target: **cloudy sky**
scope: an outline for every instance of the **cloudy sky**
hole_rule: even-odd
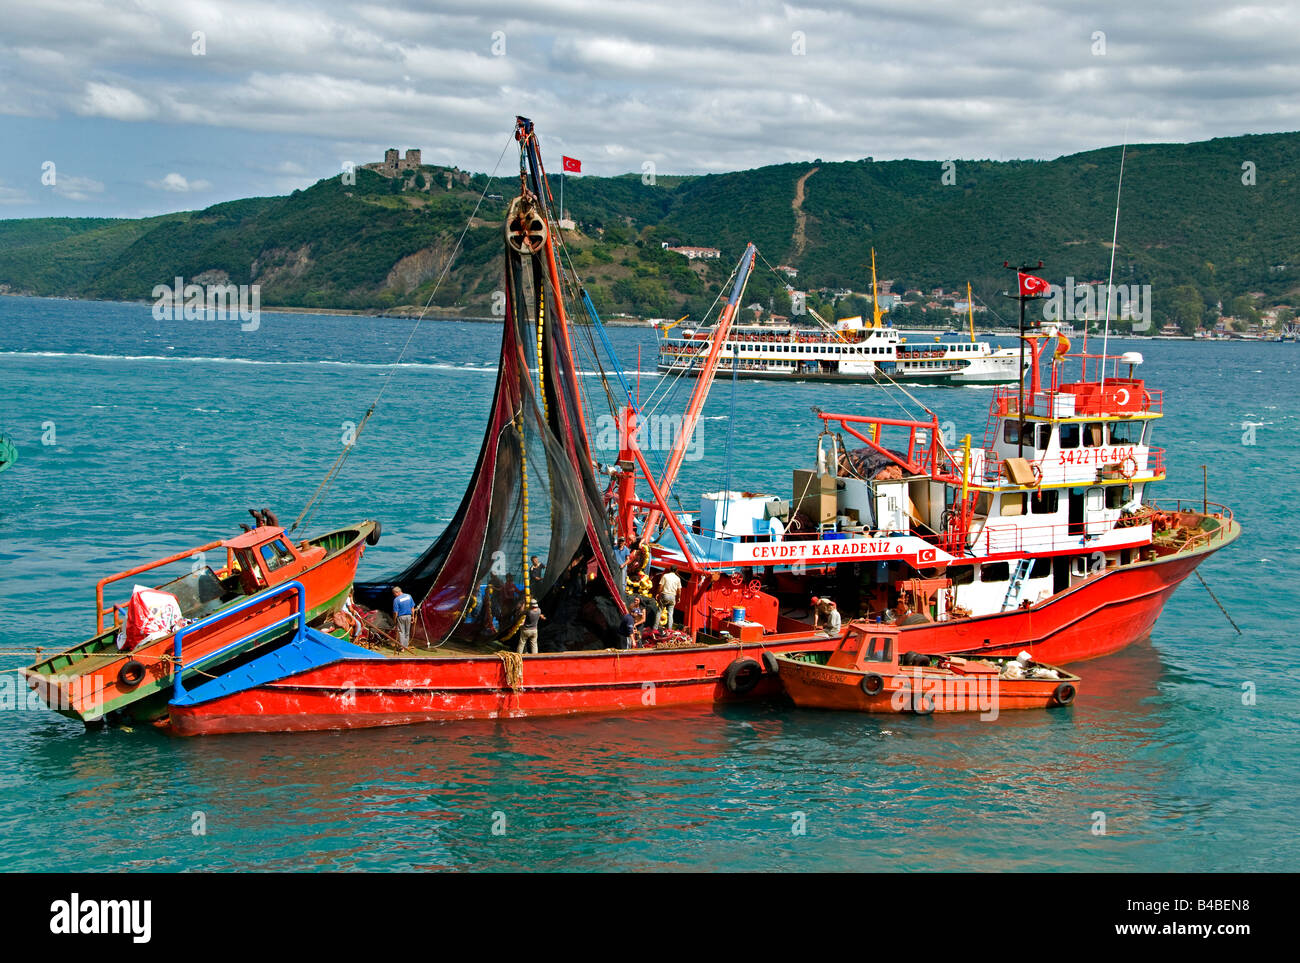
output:
[[[784,3],[773,0],[530,0],[520,3],[491,0],[346,0],[0,0],[0,216],[140,216],[303,187],[352,163],[379,159],[385,147],[421,147],[425,161],[491,172],[508,141],[516,112],[535,118],[545,152],[579,157],[590,174],[635,172],[651,161],[659,173],[704,173],[816,158],[1046,158],[1121,142],[1127,121],[1130,142],[1173,141],[1300,129],[1300,4],[1290,2],[971,0],[818,0]]]

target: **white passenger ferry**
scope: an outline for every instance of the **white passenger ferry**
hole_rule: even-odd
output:
[[[1019,351],[1011,348],[998,348],[985,341],[908,343],[895,328],[863,327],[860,317],[841,322],[831,331],[780,325],[733,326],[723,346],[718,373],[724,378],[734,371],[738,378],[868,382],[912,382],[953,384],[1017,382]],[[695,374],[702,370],[711,344],[711,332],[686,329],[678,335],[660,335],[658,369],[662,372]]]
[[[842,319],[832,326],[809,308],[810,317],[821,327],[774,324],[730,325],[718,365],[718,375],[749,379],[948,384],[993,384],[1018,382],[1022,352],[975,339],[972,317],[970,339],[909,343],[897,329],[882,325],[883,312],[875,295],[874,256],[873,252],[873,316],[869,324],[860,317]],[[670,335],[673,325],[656,325],[659,372],[697,375],[703,370],[712,345],[712,329],[686,329]]]

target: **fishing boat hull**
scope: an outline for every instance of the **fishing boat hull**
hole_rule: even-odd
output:
[[[165,715],[173,683],[174,635],[168,635],[121,652],[116,646],[117,627],[23,670],[28,686],[55,712],[90,724],[128,713],[133,721],[152,721]],[[296,612],[295,594],[269,594],[184,640],[183,661],[187,666],[209,660],[203,670],[210,673],[224,660],[237,657],[276,640],[278,635],[261,631]],[[375,529],[375,523],[367,521],[355,528],[339,530],[310,541],[317,544],[339,543],[320,561],[293,576],[304,587],[308,622],[340,606],[352,583],[368,538]],[[183,671],[185,681],[198,675],[198,669]],[[211,661],[220,652],[220,661]]]
[[[727,702],[772,696],[781,688],[766,667],[751,689],[738,693],[727,685],[728,670],[742,659],[764,665],[764,653],[830,650],[840,642],[822,635],[784,634],[753,643],[666,649],[556,653],[523,656],[520,677],[511,681],[510,657],[490,656],[345,659],[228,696],[197,704],[172,707],[166,725],[179,735],[351,729],[437,721],[555,715],[645,709],[659,706]],[[1148,635],[1169,596],[1202,560],[1237,537],[1234,522],[1217,541],[1202,548],[1102,573],[1030,609],[961,620],[900,627],[900,651],[980,657],[1013,657],[1027,650],[1036,662],[1061,665],[1109,655]]]
[[[231,695],[196,704],[172,706],[167,725],[172,734],[184,735],[350,729],[440,721],[558,715],[645,709],[661,706],[733,702],[774,696],[780,687],[764,666],[764,653],[829,649],[840,641],[823,635],[804,634],[769,638],[760,643],[539,654],[520,657],[482,656],[345,659]]]
[[[1063,665],[1109,655],[1149,635],[1169,597],[1202,561],[1237,538],[1240,530],[1235,522],[1227,522],[1220,536],[1200,548],[1104,571],[1034,606],[991,615],[901,627],[903,649],[925,654],[959,654],[971,656],[1013,657],[1028,650],[1036,662]]]

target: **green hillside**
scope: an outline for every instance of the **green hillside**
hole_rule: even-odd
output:
[[[564,203],[579,227],[565,238],[571,263],[602,311],[658,316],[700,315],[708,308],[747,240],[755,241],[767,262],[797,267],[799,289],[868,288],[870,249],[875,246],[881,277],[895,280],[895,289],[974,286],[979,297],[1002,310],[998,292],[1009,286],[1003,260],[1042,260],[1048,280],[1106,278],[1120,149],[1113,147],[1046,161],[957,161],[947,181],[939,162],[903,161],[786,164],[706,177],[661,177],[646,185],[639,176],[567,178]],[[510,196],[512,182],[428,166],[400,180],[361,169],[353,186],[336,176],[285,197],[254,198],[145,220],[45,219],[0,221],[0,290],[62,296],[148,300],[154,286],[174,279],[261,284],[263,305],[390,310],[424,303],[481,194]],[[1154,320],[1194,324],[1246,292],[1262,292],[1270,301],[1297,303],[1300,284],[1300,133],[1222,138],[1194,144],[1133,145],[1128,149],[1115,281],[1152,285]],[[447,310],[486,315],[499,282],[500,227],[506,201],[484,199],[434,303]],[[788,311],[783,278],[763,268],[755,276],[746,299]],[[663,243],[719,247],[722,260],[695,263],[662,248]],[[1242,184],[1242,164],[1254,163],[1256,184]],[[811,303],[830,313],[838,307],[810,294]],[[793,204],[802,182],[802,205]]]

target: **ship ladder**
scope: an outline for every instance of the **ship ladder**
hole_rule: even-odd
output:
[[[1034,561],[1029,558],[1023,558],[1018,561],[1008,587],[1002,608],[1004,612],[1009,610],[1018,604],[1023,590],[1025,581],[1028,577]]]

